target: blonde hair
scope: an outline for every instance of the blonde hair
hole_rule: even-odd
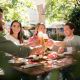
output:
[[[36,26],[34,33],[35,36],[36,34],[37,36],[38,30],[41,24],[44,28],[45,30],[44,32],[46,33],[46,28],[44,24],[40,23],[39,22]]]

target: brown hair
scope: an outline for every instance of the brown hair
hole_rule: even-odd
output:
[[[36,26],[35,30],[35,34],[33,35],[37,34],[36,35],[38,34],[38,29],[41,24],[44,28],[45,29],[46,29],[45,25],[41,23],[38,23]],[[45,30],[45,32],[46,32],[46,31]]]
[[[17,38],[21,44],[22,43],[23,43],[22,31],[22,27],[21,23],[17,20],[15,20],[11,23],[11,27],[12,27],[12,26],[15,22],[19,23],[20,27],[20,32],[18,34],[18,38]],[[10,34],[13,34],[13,32],[12,28],[10,28]]]
[[[4,22],[0,21],[0,31],[3,31],[3,23]]]
[[[0,7],[0,13],[3,13],[3,11]]]
[[[3,23],[1,19],[0,22],[0,31],[3,31]],[[3,12],[3,11],[0,7],[0,18],[2,16]]]
[[[66,26],[70,26],[68,27],[72,30],[73,28],[75,31],[75,25],[73,23],[69,22],[64,25]]]

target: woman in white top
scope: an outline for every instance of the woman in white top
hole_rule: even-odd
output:
[[[10,30],[10,34],[9,34],[5,36],[6,38],[6,39],[10,40],[16,44],[17,45],[21,45],[19,44],[23,43],[22,30],[22,28],[21,23],[16,20],[14,20],[11,24]]]

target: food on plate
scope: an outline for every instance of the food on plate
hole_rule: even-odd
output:
[[[56,59],[58,56],[57,52],[51,52],[53,53],[49,53],[47,57],[51,59]]]

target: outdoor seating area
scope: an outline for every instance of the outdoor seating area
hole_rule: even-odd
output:
[[[80,1],[78,0],[0,0],[0,80],[80,80]]]

